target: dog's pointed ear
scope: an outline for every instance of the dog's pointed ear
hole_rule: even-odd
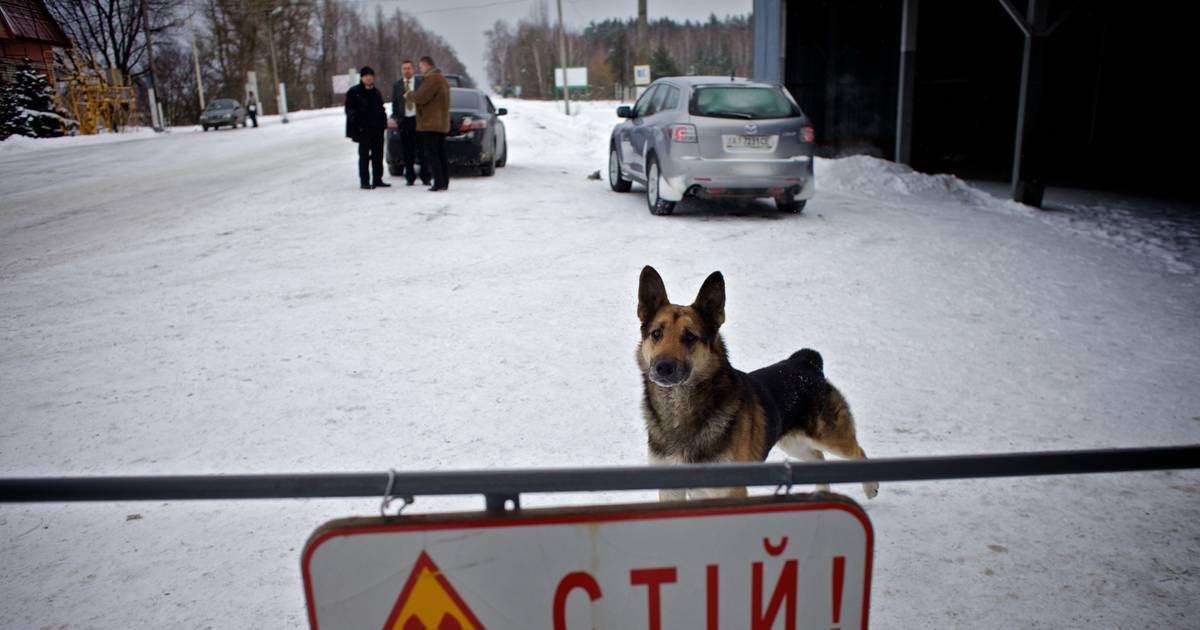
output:
[[[724,322],[725,286],[722,273],[716,270],[707,277],[698,293],[692,308],[708,319],[715,329],[720,327]]]
[[[660,308],[668,303],[667,293],[662,279],[654,268],[648,265],[643,268],[640,278],[637,313],[640,321],[646,323],[657,313]]]

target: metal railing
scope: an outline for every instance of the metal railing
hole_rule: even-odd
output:
[[[355,473],[174,476],[121,476],[0,478],[0,503],[40,502],[320,498],[355,497],[400,497],[410,503],[415,496],[484,494],[488,509],[503,509],[507,501],[517,508],[522,493],[576,492],[752,486],[775,486],[872,481],[887,482],[1123,472],[1200,468],[1200,445],[1169,447],[1038,452],[813,462],[787,462],[658,466],[411,472],[390,471]]]

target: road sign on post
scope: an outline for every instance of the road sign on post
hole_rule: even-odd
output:
[[[849,630],[867,628],[873,533],[868,517],[855,502],[835,495],[795,496],[693,502],[340,520],[316,530],[303,551],[302,570],[310,623],[314,629],[352,628],[419,629],[452,628],[501,630],[507,628],[724,628]]]
[[[634,81],[637,86],[647,85],[651,82],[650,69],[650,65],[634,65]]]

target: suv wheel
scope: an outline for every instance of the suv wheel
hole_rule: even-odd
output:
[[[608,170],[609,180],[610,186],[613,191],[623,193],[631,191],[632,182],[623,178],[620,171],[619,153],[613,146],[610,150]]]
[[[661,174],[655,157],[649,157],[647,163],[647,182],[646,186],[648,207],[651,213],[659,216],[663,216],[672,214],[676,204],[662,199],[659,194],[661,179]]]

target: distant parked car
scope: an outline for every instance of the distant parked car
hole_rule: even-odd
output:
[[[247,113],[244,107],[237,101],[233,99],[217,99],[210,102],[200,116],[200,121],[203,131],[227,125],[235,129],[239,124],[245,128]]]
[[[453,165],[480,167],[482,175],[493,176],[496,168],[505,166],[507,161],[506,129],[500,117],[507,114],[506,108],[496,108],[488,95],[477,89],[451,87],[450,128],[445,144],[448,162]],[[396,130],[389,128],[385,154],[389,172],[394,176],[401,175],[404,166],[401,134]]]
[[[789,93],[779,83],[720,77],[672,77],[655,80],[632,107],[624,105],[617,109],[617,116],[628,119],[615,127],[611,133],[609,157],[609,182],[613,191],[628,192],[634,181],[645,185],[649,210],[655,215],[669,215],[685,195],[711,196],[772,197],[780,210],[799,213],[814,194],[813,171],[813,127]]]

